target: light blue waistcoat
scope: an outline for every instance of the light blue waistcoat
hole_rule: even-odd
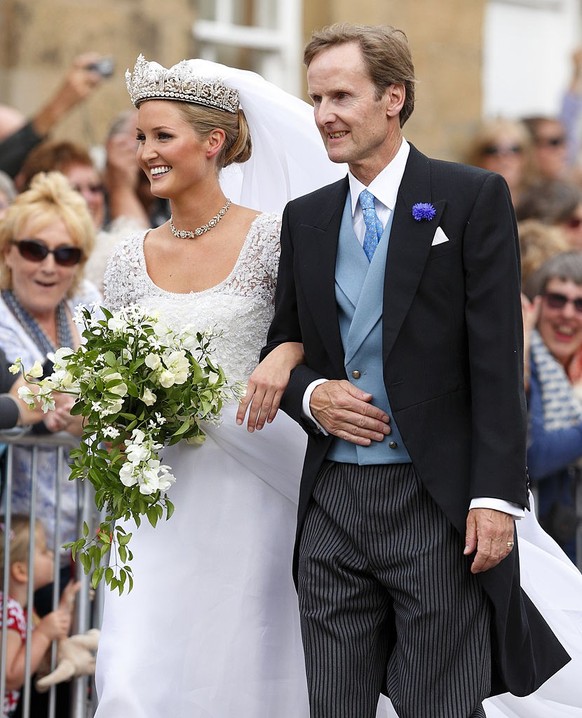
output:
[[[410,462],[410,458],[393,417],[383,379],[382,342],[382,321],[384,276],[393,212],[390,217],[371,262],[367,259],[353,229],[350,196],[348,192],[340,229],[336,265],[335,289],[341,336],[345,355],[344,362],[347,377],[354,386],[373,395],[372,403],[387,412],[391,420],[392,433],[381,442],[374,442],[368,447],[362,447],[340,439],[335,439],[327,456],[331,460],[362,465]]]

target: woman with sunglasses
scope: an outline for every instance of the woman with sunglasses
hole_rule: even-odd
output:
[[[81,282],[84,265],[93,247],[95,229],[84,200],[63,175],[56,172],[38,175],[28,190],[19,195],[9,209],[0,227],[0,345],[10,363],[21,357],[24,367],[31,367],[37,361],[48,367],[47,356],[61,346],[75,347],[79,342],[79,336],[72,319],[74,296]],[[46,526],[49,545],[54,546],[56,486],[60,480],[61,510],[59,525],[61,543],[76,538],[77,486],[58,473],[57,448],[38,446],[36,466],[37,514]],[[30,511],[32,447],[14,445],[12,468],[12,511],[26,514]],[[78,419],[63,411],[58,424],[48,428],[77,433]],[[69,557],[62,555],[63,572],[61,587],[67,584],[65,577],[70,565]],[[36,606],[39,613],[47,612],[37,599]],[[43,423],[34,427],[42,433],[45,429]]]
[[[148,226],[147,216],[137,195],[137,167],[135,157],[135,121],[132,130],[131,157],[128,165],[128,147],[115,155],[114,168],[109,154],[107,160],[107,171],[103,175],[96,165],[89,151],[84,145],[67,140],[47,140],[29,153],[16,179],[16,185],[20,191],[26,190],[37,173],[58,171],[67,177],[72,187],[82,195],[86,202],[96,229],[95,248],[85,268],[85,276],[101,293],[106,263],[114,248],[130,231]]]
[[[529,219],[538,220],[550,226],[558,228],[568,242],[570,249],[582,250],[582,189],[573,182],[565,180],[539,180],[525,188],[516,207],[516,215],[519,222]]]
[[[581,519],[576,513],[576,491],[582,491],[582,478],[578,463],[582,456],[582,383],[573,380],[582,350],[582,252],[574,251],[560,253],[546,261],[530,280],[531,295],[536,297],[534,301],[533,318],[525,324],[536,325],[531,334],[529,401],[530,433],[528,451],[528,464],[530,476],[538,493],[538,512],[540,523],[575,563],[581,564],[582,558],[576,551],[576,531]]]
[[[518,121],[501,117],[483,120],[472,136],[464,158],[467,163],[502,175],[506,181],[509,187],[513,203],[517,203],[526,184],[530,172],[531,158],[531,141],[526,128]]]
[[[11,363],[20,357],[25,367],[31,367],[36,360],[47,366],[47,355],[61,346],[75,346],[80,342],[72,317],[73,298],[80,286],[84,266],[94,245],[94,226],[83,198],[73,190],[65,177],[56,172],[37,175],[29,190],[19,195],[9,209],[0,227],[0,345]],[[54,533],[54,488],[56,477],[56,449],[40,449],[37,469],[39,500],[50,541]],[[14,483],[13,510],[28,512],[30,449],[18,446],[14,453],[13,471]],[[63,541],[73,539],[76,531],[76,487],[63,482]],[[70,429],[63,420],[57,429]]]

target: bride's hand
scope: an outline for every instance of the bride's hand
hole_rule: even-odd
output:
[[[296,366],[304,361],[303,344],[298,342],[286,342],[277,347],[256,367],[249,380],[246,394],[239,405],[236,418],[237,424],[243,424],[248,410],[247,428],[249,432],[262,429],[265,423],[272,422],[280,406],[280,401],[288,382],[291,370]]]

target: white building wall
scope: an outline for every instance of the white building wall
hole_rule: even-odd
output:
[[[488,117],[499,115],[515,117],[537,114],[555,114],[559,111],[562,94],[570,81],[572,64],[571,56],[574,49],[582,45],[581,30],[581,0],[489,0],[484,29],[483,115]]]
[[[250,4],[252,9],[251,25],[241,24],[239,17],[241,6],[237,0],[199,0],[198,19],[193,25],[192,31],[200,49],[200,56],[206,59],[229,64],[229,48],[244,48],[250,50],[251,69],[293,94],[300,95],[302,74],[301,53],[302,49],[301,32],[302,5],[300,0],[252,0]]]

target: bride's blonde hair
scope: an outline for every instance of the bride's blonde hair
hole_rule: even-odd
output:
[[[226,138],[223,146],[217,157],[217,169],[219,170],[233,163],[243,163],[251,157],[252,151],[252,144],[250,132],[244,112],[240,109],[235,113],[191,103],[183,102],[177,102],[180,113],[201,138],[206,138],[214,130],[218,128],[225,132]]]

